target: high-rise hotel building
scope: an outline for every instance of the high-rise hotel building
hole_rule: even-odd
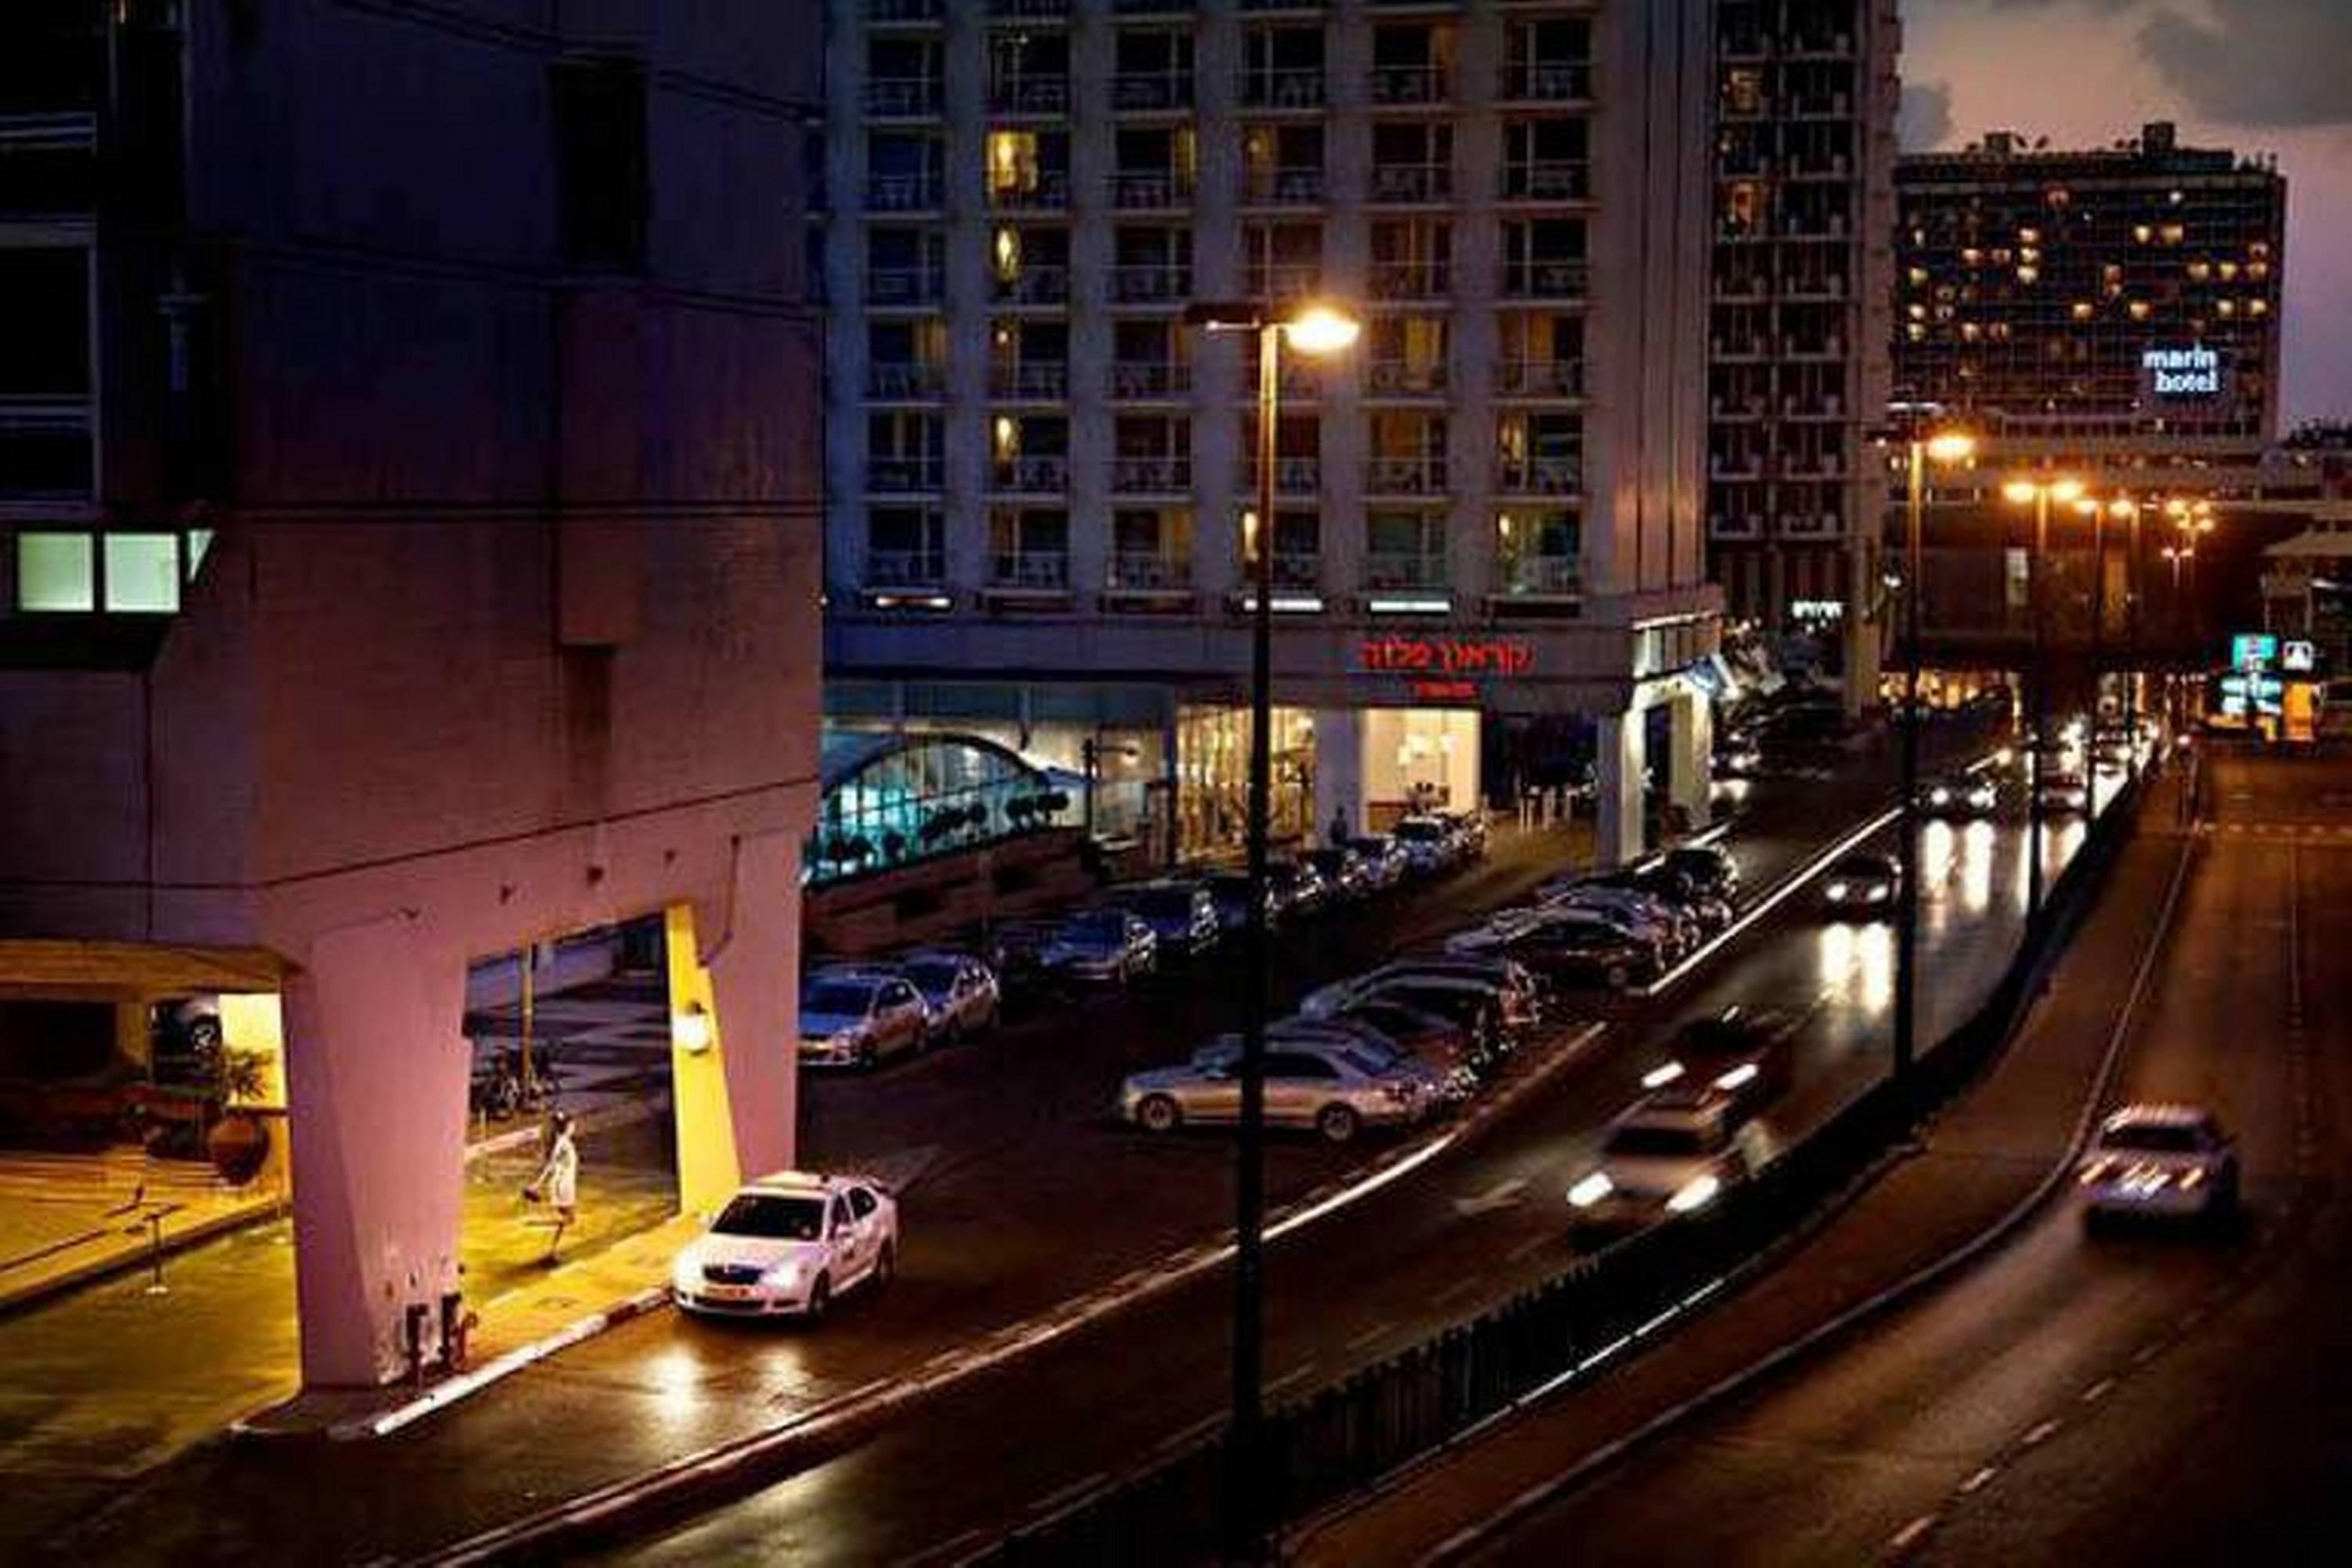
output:
[[[1458,805],[1506,789],[1535,758],[1598,750],[1612,848],[1637,835],[1646,710],[1671,712],[1675,795],[1704,806],[1705,681],[1719,616],[1703,559],[1714,6],[1698,0],[832,0],[827,14],[828,709],[837,724],[979,729],[1073,768],[1094,740],[1103,814],[1192,850],[1239,830],[1249,639],[1243,521],[1256,496],[1255,342],[1186,327],[1192,300],[1333,301],[1364,321],[1353,352],[1282,367],[1271,518],[1278,816],[1286,831],[1379,820],[1424,785]]]
[[[1716,235],[1711,337],[1708,537],[1713,570],[1731,614],[1771,628],[1855,629],[1866,684],[1873,637],[1864,623],[1886,497],[1884,468],[1866,444],[1888,401],[1899,19],[1894,0],[1719,0]]]

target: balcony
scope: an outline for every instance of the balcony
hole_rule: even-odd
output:
[[[1319,67],[1248,71],[1244,76],[1241,91],[1242,102],[1249,108],[1286,110],[1321,110],[1326,104],[1326,74]]]
[[[1496,483],[1498,489],[1508,494],[1558,497],[1579,494],[1581,487],[1581,462],[1574,458],[1497,458]]]
[[[881,589],[938,588],[948,581],[944,551],[935,549],[868,551],[866,560],[864,586]]]
[[[1376,261],[1370,267],[1368,282],[1371,296],[1376,300],[1395,300],[1444,298],[1450,288],[1450,263],[1424,259],[1421,261]]]
[[[1062,265],[1034,264],[1024,266],[1011,279],[1000,277],[995,280],[994,299],[1001,303],[1050,307],[1066,304],[1069,294],[1069,269]]]
[[[1319,588],[1322,579],[1321,559],[1318,552],[1276,552],[1270,563],[1272,584],[1276,590],[1305,591]]]
[[[1166,456],[1114,458],[1110,489],[1118,495],[1153,494],[1181,495],[1190,491],[1192,481],[1192,462],[1188,456],[1173,455]]]
[[[936,174],[879,174],[868,176],[866,188],[866,207],[868,212],[891,213],[930,211],[940,207],[943,183]]]
[[[868,398],[879,400],[929,399],[941,395],[944,389],[943,367],[936,363],[916,361],[872,361],[866,365],[866,394]]]
[[[1325,190],[1324,170],[1311,166],[1249,169],[1244,181],[1244,202],[1248,205],[1316,205],[1323,200]]]
[[[1115,551],[1109,556],[1107,586],[1110,592],[1135,594],[1189,594],[1192,585],[1192,565],[1190,558],[1162,551]]]
[[[991,16],[1004,19],[1050,20],[1066,17],[1069,7],[1067,0],[989,0],[988,10]]]
[[[1002,212],[1029,211],[1061,211],[1068,208],[1070,198],[1069,178],[1066,171],[1058,169],[1039,170],[1032,181],[1021,185],[992,190],[990,204],[992,210]]]
[[[1191,267],[1177,263],[1116,265],[1111,270],[1111,294],[1115,304],[1172,304],[1185,300],[1191,293]]]
[[[1126,72],[1114,75],[1111,85],[1113,110],[1119,112],[1149,112],[1187,110],[1192,104],[1193,96],[1193,76],[1188,69],[1159,72]]]
[[[1746,454],[1729,454],[1710,457],[1708,472],[1711,479],[1721,481],[1752,480],[1763,478],[1764,467],[1760,455]]]
[[[1503,294],[1513,299],[1582,300],[1589,291],[1589,265],[1581,259],[1543,260],[1510,260],[1505,263],[1502,288]]]
[[[1446,492],[1447,463],[1444,457],[1426,456],[1419,457],[1374,457],[1366,462],[1365,486],[1368,495],[1441,496]]]
[[[936,78],[869,78],[863,89],[862,100],[866,114],[875,118],[916,118],[936,116],[941,111],[942,84]]]
[[[1069,103],[1069,77],[1058,74],[1012,77],[991,83],[990,110],[996,114],[1055,116],[1067,114]]]
[[[992,472],[992,487],[999,491],[1024,494],[1062,493],[1067,487],[1067,460],[1062,455],[1035,455],[995,461]]]
[[[1369,362],[1365,368],[1365,390],[1370,396],[1423,396],[1443,395],[1448,387],[1447,363],[1441,360],[1421,362],[1402,359],[1381,359]]]
[[[1437,103],[1446,98],[1447,87],[1444,68],[1430,65],[1375,67],[1370,76],[1370,98],[1375,105],[1414,105]]]
[[[1114,399],[1142,400],[1180,397],[1191,390],[1191,364],[1183,362],[1124,362],[1114,363],[1111,372],[1111,390]]]
[[[1505,164],[1501,194],[1504,200],[1560,202],[1586,200],[1590,195],[1590,166],[1583,162],[1543,161]]]
[[[1496,561],[1496,593],[1502,596],[1520,598],[1574,599],[1582,595],[1580,562],[1576,556],[1528,553]]]
[[[1791,277],[1782,279],[1781,288],[1783,298],[1793,300],[1838,301],[1847,298],[1846,279],[1841,275],[1822,277]]]
[[[872,307],[914,307],[937,306],[943,297],[943,274],[939,266],[924,267],[868,268],[866,279],[866,302]]]
[[[866,468],[866,491],[870,494],[921,494],[937,492],[942,485],[942,463],[936,454],[925,456],[884,456],[868,458]]]
[[[1163,16],[1171,17],[1191,16],[1195,7],[1187,0],[1112,0],[1111,10],[1114,15],[1124,17]]]
[[[1441,552],[1371,552],[1366,556],[1366,587],[1378,592],[1445,590],[1448,583],[1447,561]]]
[[[867,26],[886,26],[916,24],[935,25],[942,21],[944,0],[866,0],[864,10]]]
[[[1275,474],[1276,494],[1281,495],[1318,495],[1321,489],[1321,464],[1318,457],[1284,456],[1276,458]],[[1247,493],[1255,495],[1259,489],[1259,465],[1254,456],[1240,463],[1239,483]]]
[[[1254,264],[1248,268],[1247,291],[1254,299],[1283,301],[1312,296],[1319,291],[1321,269],[1318,264]]]
[[[1770,356],[1770,341],[1769,337],[1759,336],[1753,338],[1717,338],[1713,341],[1712,349],[1713,357],[1719,363],[1760,362]]]
[[[1057,402],[1066,399],[1068,387],[1067,364],[1055,361],[1021,361],[991,363],[990,395],[1005,399]]]
[[[1369,200],[1377,204],[1398,205],[1440,203],[1450,199],[1453,186],[1451,164],[1442,163],[1375,165],[1370,172]]]
[[[1188,205],[1193,190],[1190,176],[1172,170],[1118,170],[1112,176],[1112,205],[1127,211],[1171,209]]]
[[[1503,91],[1505,100],[1524,102],[1579,102],[1591,100],[1591,67],[1586,62],[1529,61],[1517,63],[1506,68]]]
[[[1069,587],[1069,559],[1066,551],[995,552],[989,557],[989,588],[1041,593],[1066,593]]]
[[[1543,397],[1575,397],[1582,395],[1582,363],[1550,359],[1507,359],[1498,365],[1498,389],[1507,395]]]

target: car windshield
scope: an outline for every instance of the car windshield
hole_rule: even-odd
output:
[[[1405,821],[1398,824],[1393,831],[1396,837],[1410,842],[1430,842],[1443,839],[1446,831],[1438,823],[1424,821]]]
[[[1391,1070],[1396,1058],[1380,1052],[1368,1045],[1345,1047],[1336,1054],[1360,1072],[1369,1076],[1380,1076]]]
[[[929,960],[909,963],[904,966],[904,973],[918,987],[927,993],[942,993],[953,988],[959,967],[950,960]]]
[[[1886,875],[1887,868],[1884,862],[1871,857],[1849,857],[1838,862],[1832,869],[1832,875],[1848,878],[1865,878]]]
[[[812,1241],[820,1238],[825,1203],[819,1197],[740,1192],[730,1201],[711,1226],[712,1234],[782,1240]]]
[[[1745,1026],[1729,1020],[1706,1019],[1688,1024],[1675,1036],[1675,1048],[1696,1054],[1724,1054],[1743,1051],[1753,1043],[1754,1036]]]
[[[800,1006],[803,1013],[836,1016],[863,1014],[866,1010],[872,992],[868,984],[844,981],[820,981],[803,987]]]
[[[1063,933],[1066,938],[1084,942],[1109,943],[1123,941],[1125,934],[1125,915],[1113,911],[1097,911],[1074,917],[1066,923]]]
[[[1635,1124],[1618,1127],[1609,1136],[1604,1149],[1608,1154],[1632,1157],[1680,1158],[1700,1155],[1706,1152],[1706,1140],[1695,1129]]]
[[[2104,1134],[2101,1144],[2106,1149],[2156,1152],[2194,1152],[2201,1146],[2196,1129],[2187,1125],[2148,1124],[2130,1124],[2110,1130]]]

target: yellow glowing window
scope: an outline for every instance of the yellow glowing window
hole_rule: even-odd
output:
[[[2149,243],[2153,237],[2154,232],[2150,226],[2144,224],[2135,226],[2132,232],[2136,241],[2142,244]]]
[[[1924,268],[1914,266],[1908,269],[1908,280],[1913,287],[1925,287],[1929,280],[1929,275]]]
[[[2020,261],[2028,264],[2037,264],[2041,258],[2041,250],[2035,247],[2028,246],[2019,249],[2018,258]]]
[[[2134,321],[2146,321],[2152,310],[2148,301],[2142,300],[2134,300],[2128,302],[2128,312]]]
[[[2077,321],[2086,321],[2092,319],[2095,309],[2093,303],[2088,301],[2075,301],[2071,308],[2072,317]]]
[[[2225,280],[2234,280],[2237,277],[2240,269],[2236,263],[2230,261],[2224,261],[2219,264],[2218,271],[2221,278]]]
[[[991,132],[987,143],[987,166],[991,195],[1003,196],[1034,191],[1038,184],[1037,138],[1034,132],[1016,131]]]
[[[1907,326],[1907,335],[1912,342],[1919,342],[1925,339],[1927,329],[1924,324],[1914,321]]]
[[[2246,264],[2244,270],[2246,277],[2251,279],[2261,280],[2268,277],[2270,269],[2266,261],[2255,260]]]
[[[2041,239],[2041,232],[2038,228],[2028,226],[2020,229],[2018,237],[2022,244],[2029,246],[2039,246]]]
[[[2199,261],[2190,263],[2187,268],[2188,275],[2192,280],[2204,281],[2210,278],[2212,268],[2207,262]]]
[[[2224,318],[2230,318],[2234,316],[2236,310],[2235,301],[2225,299],[2217,302],[2218,313]]]
[[[1964,264],[1973,267],[1979,264],[1982,259],[1982,253],[1979,248],[1972,247],[1963,248],[1960,255]]]
[[[2185,226],[2179,224],[2166,224],[2159,231],[2159,237],[2163,243],[2168,246],[2181,244],[2185,238]]]
[[[2039,268],[2029,265],[2021,265],[2016,269],[2016,276],[2019,282],[2030,285],[2039,280]]]
[[[994,452],[998,458],[1007,460],[1017,457],[1020,447],[1018,422],[1012,417],[1000,416],[993,421],[992,433]]]
[[[2251,315],[2258,317],[2266,316],[2268,312],[2267,300],[2257,298],[2248,301],[2248,310]]]
[[[1915,321],[1925,320],[1927,313],[1927,307],[1923,304],[1915,302],[1908,306],[1908,313],[1911,319]]]
[[[996,276],[1001,281],[1011,282],[1018,279],[1021,269],[1022,247],[1020,233],[1017,229],[1008,226],[997,228],[993,240],[993,256]]]
[[[1981,330],[1978,322],[1969,321],[1961,324],[1960,331],[1964,342],[1977,342],[1981,334]]]

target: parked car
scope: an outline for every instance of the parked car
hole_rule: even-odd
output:
[[[1718,734],[1714,750],[1713,772],[1716,776],[1729,778],[1750,778],[1762,771],[1764,761],[1763,752],[1753,733],[1742,732],[1735,734]]]
[[[2044,813],[2080,815],[2089,812],[2092,790],[2088,780],[2083,773],[2069,771],[2049,773],[2043,775],[2036,789],[2036,795]]]
[[[799,1060],[810,1066],[850,1066],[869,1069],[890,1057],[919,1051],[928,1041],[931,1029],[929,1009],[912,982],[890,970],[867,965],[821,968],[803,980],[799,1005]]]
[[[1655,979],[1663,969],[1658,944],[1637,940],[1595,911],[1558,906],[1498,919],[1447,940],[1448,951],[1467,954],[1494,954],[1521,963],[1555,989],[1602,987],[1620,989]]]
[[[1059,928],[1059,921],[1048,919],[1025,919],[998,922],[991,927],[985,940],[975,944],[996,975],[1002,1002],[1010,1006],[1035,999],[1050,977],[1042,957]]]
[[[1612,1226],[1645,1224],[1704,1211],[1748,1173],[1749,1163],[1736,1125],[1729,1097],[1710,1089],[1675,1086],[1646,1096],[1612,1122],[1595,1165],[1568,1189],[1568,1201],[1580,1226]]]
[[[1268,861],[1266,875],[1277,912],[1286,918],[1311,915],[1322,910],[1332,896],[1328,886],[1311,863],[1291,858],[1277,858]]]
[[[1298,1010],[1307,1016],[1329,1016],[1360,1001],[1390,996],[1423,1005],[1416,997],[1452,993],[1477,997],[1493,1007],[1498,1045],[1507,1045],[1509,1037],[1537,1022],[1540,1015],[1538,984],[1528,968],[1496,955],[1465,956],[1443,952],[1405,957],[1371,972],[1330,984],[1307,995]]]
[[[2224,1219],[2233,1212],[2239,1200],[2240,1165],[2237,1147],[2210,1110],[2189,1105],[2141,1104],[2126,1107],[2106,1118],[2077,1173],[2078,1190],[2086,1227],[2118,1214]]]
[[[1622,888],[1648,895],[1678,914],[1686,915],[1696,928],[1696,936],[1705,938],[1729,927],[1735,912],[1727,900],[1705,890],[1689,876],[1659,861],[1598,875],[1588,879],[1584,886]]]
[[[742,1316],[795,1315],[820,1321],[836,1298],[865,1283],[878,1289],[895,1275],[899,1242],[899,1210],[888,1189],[872,1178],[784,1173],[747,1183],[729,1200],[703,1234],[682,1248],[673,1263],[672,1295],[688,1311]]]
[[[1446,826],[1455,842],[1457,859],[1467,859],[1484,857],[1488,847],[1489,833],[1486,812],[1475,808],[1467,811],[1443,811],[1431,814]]]
[[[1112,889],[1107,901],[1135,915],[1152,929],[1160,955],[1190,957],[1214,944],[1222,930],[1213,896],[1202,882],[1171,879]]]
[[[1402,818],[1392,826],[1391,837],[1403,848],[1408,872],[1416,877],[1432,877],[1451,868],[1459,859],[1456,837],[1446,823],[1433,816],[1418,816]]]
[[[1202,884],[1208,892],[1222,934],[1240,933],[1246,926],[1251,888],[1250,879],[1243,872],[1214,872],[1204,878]],[[1276,909],[1270,889],[1265,899],[1269,924],[1274,924]]]
[[[1669,849],[1661,857],[1660,865],[1688,879],[1701,892],[1727,900],[1735,900],[1741,885],[1741,874],[1736,855],[1717,843],[1687,845]]]
[[[1348,846],[1362,857],[1376,891],[1397,886],[1406,876],[1406,858],[1404,849],[1396,840],[1386,835],[1363,835],[1349,839]]]
[[[1000,1018],[1001,992],[997,976],[986,963],[973,954],[940,950],[919,950],[901,955],[898,969],[921,994],[929,1011],[931,1038],[951,1043],[992,1029]]]
[[[1268,1126],[1312,1128],[1328,1142],[1347,1142],[1363,1127],[1415,1125],[1432,1114],[1443,1089],[1434,1074],[1416,1062],[1381,1056],[1360,1045],[1288,1037],[1270,1044],[1264,1059],[1265,1113]],[[1183,1064],[1131,1074],[1121,1086],[1119,1104],[1121,1117],[1156,1133],[1169,1131],[1187,1123],[1218,1124],[1238,1120],[1241,1087],[1236,1057],[1209,1054]]]
[[[1549,906],[1590,909],[1606,914],[1630,934],[1660,946],[1662,963],[1676,963],[1703,935],[1695,916],[1670,907],[1648,893],[1596,881],[1588,877],[1538,889],[1540,900]]]
[[[1854,852],[1840,858],[1826,868],[1822,887],[1823,902],[1832,917],[1874,919],[1889,911],[1902,892],[1902,871],[1895,856],[1874,852]]]
[[[1999,784],[1989,770],[1981,773],[1957,773],[1938,778],[1922,786],[1916,803],[1919,810],[1932,816],[1947,817],[1979,817],[1990,816],[1999,805]]]
[[[1657,1059],[1643,1071],[1641,1082],[1646,1090],[1679,1083],[1696,1084],[1728,1095],[1733,1109],[1743,1113],[1789,1089],[1794,1079],[1795,1019],[1785,1012],[1734,1006],[1683,1024],[1665,1044]]]
[[[1133,913],[1118,908],[1098,908],[1077,912],[1065,920],[1041,954],[1041,963],[1049,973],[1076,981],[1124,984],[1156,969],[1159,947],[1152,928]]]
[[[1317,870],[1333,898],[1342,902],[1364,899],[1379,889],[1374,871],[1360,852],[1350,847],[1322,847],[1306,851],[1302,858]]]
[[[1437,1035],[1422,1030],[1423,1050],[1381,1028],[1363,1013],[1352,1011],[1325,1018],[1307,1018],[1295,1015],[1268,1025],[1269,1050],[1292,1042],[1312,1046],[1354,1046],[1381,1062],[1409,1062],[1430,1073],[1439,1101],[1456,1104],[1472,1095],[1483,1078],[1464,1050],[1452,1048],[1452,1037],[1444,1020],[1408,1013],[1437,1027]],[[1238,1061],[1242,1041],[1239,1034],[1226,1034],[1194,1053],[1194,1065]]]
[[[1367,1025],[1393,1044],[1444,1074],[1451,1092],[1458,1097],[1489,1077],[1501,1059],[1491,1013],[1486,1015],[1483,1030],[1479,1012],[1471,1009],[1466,1017],[1443,1010],[1418,1006],[1399,995],[1375,996],[1354,1003],[1330,1016],[1338,1023]]]

